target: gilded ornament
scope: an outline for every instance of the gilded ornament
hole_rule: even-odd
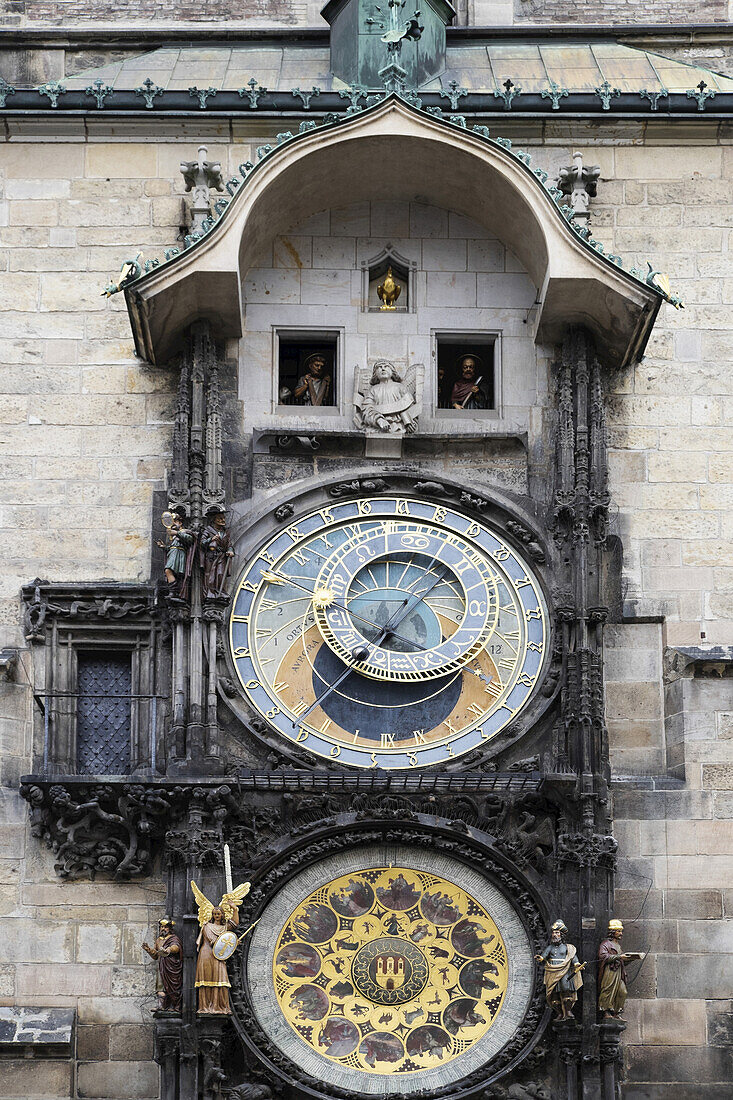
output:
[[[287,1023],[304,1043],[336,1064],[380,1075],[399,1076],[446,1064],[470,1049],[494,1025],[508,988],[509,964],[505,943],[488,911],[461,887],[438,876],[391,865],[348,873],[318,888],[295,908],[279,934],[274,950],[272,976],[278,1003]]]
[[[386,311],[394,311],[402,290],[401,285],[396,282],[393,276],[391,265],[383,282],[377,285],[377,294],[382,304],[379,310]]]

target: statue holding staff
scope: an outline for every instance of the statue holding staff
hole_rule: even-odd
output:
[[[158,1001],[158,1010],[165,1011],[180,1012],[182,999],[182,944],[174,929],[174,922],[167,916],[159,921],[157,937],[152,947],[146,942],[142,943],[143,950],[152,958],[157,961],[156,990]]]
[[[544,963],[544,980],[547,1004],[554,1009],[557,1019],[567,1020],[572,1018],[572,1010],[577,998],[577,992],[583,984],[581,972],[585,965],[579,962],[575,946],[566,942],[567,928],[562,920],[556,920],[551,927],[551,940],[542,953],[535,956],[536,960]]]

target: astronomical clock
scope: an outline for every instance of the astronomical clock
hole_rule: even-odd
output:
[[[320,758],[354,768],[397,770],[439,765],[491,742],[525,707],[540,679],[548,644],[547,607],[540,582],[524,556],[498,531],[450,506],[408,497],[383,495],[335,503],[302,514],[253,551],[236,584],[229,626],[231,656],[241,692],[251,707],[283,741],[305,748]]]
[[[239,529],[236,546],[239,565],[228,610],[229,703],[236,716],[281,762],[266,781],[270,789],[293,789],[282,797],[261,874],[244,909],[255,925],[232,970],[234,1015],[246,1046],[280,1065],[303,1089],[328,1094],[436,1093],[486,1079],[486,1066],[499,1070],[531,1042],[545,1007],[533,957],[542,937],[543,902],[515,866],[491,844],[486,806],[500,809],[505,792],[533,785],[524,775],[498,781],[495,764],[476,770],[476,759],[489,759],[548,705],[542,691],[553,654],[548,602],[537,546],[517,537],[500,508],[486,514],[462,507],[457,492],[433,493],[405,477],[344,494],[314,489],[283,507],[270,508]],[[516,851],[527,864],[522,817],[507,798],[503,812],[517,822]],[[262,810],[254,828],[268,832]]]
[[[269,905],[255,931],[249,953],[248,975],[257,1017],[273,1043],[314,1077],[334,1086],[350,1080],[353,1091],[411,1093],[452,1083],[489,1061],[512,1036],[529,1006],[533,980],[532,953],[524,926],[500,892],[479,873],[438,852],[429,854],[398,846],[368,846],[326,860],[296,876]]]

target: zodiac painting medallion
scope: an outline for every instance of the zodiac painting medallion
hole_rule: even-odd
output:
[[[509,966],[505,942],[488,910],[457,884],[427,872],[396,866],[381,866],[347,873],[316,889],[291,912],[279,934],[273,954],[272,975],[278,1003],[289,1028],[315,1052],[342,1066],[375,1074],[409,1074],[445,1065],[471,1048],[492,1027],[507,992]]]

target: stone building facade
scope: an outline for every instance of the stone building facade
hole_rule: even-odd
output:
[[[470,867],[476,905],[502,907],[478,880],[527,905],[507,915],[505,941],[520,954],[562,916],[587,967],[575,1027],[552,1024],[536,971],[504,1045],[463,1073],[461,1056],[415,1055],[433,1096],[538,1097],[718,1100],[731,1094],[733,1018],[733,636],[732,221],[731,68],[725,5],[645,11],[645,18],[722,22],[696,45],[649,31],[643,44],[550,35],[565,6],[476,4],[461,12],[434,71],[390,99],[358,87],[358,57],[329,50],[328,27],[314,5],[246,6],[223,45],[221,28],[184,41],[172,30],[83,30],[90,8],[9,4],[2,76],[4,142],[0,153],[2,509],[2,913],[0,1011],[3,1097],[135,1100],[395,1093],[405,1083],[360,1061],[358,1080],[299,1077],[291,1066],[317,1052],[273,1041],[252,1003],[252,966],[273,964],[256,932],[247,963],[231,963],[234,1023],[196,1017],[193,990],[197,927],[190,876],[218,901],[227,840],[237,876],[253,881],[251,915],[270,928],[270,902],[292,888],[294,869],[334,861],[329,881],[359,870],[332,837],[389,848],[394,864],[426,872],[431,857]],[[244,695],[225,622],[252,549],[310,509],[392,497],[422,499],[497,529],[542,583],[551,639],[530,700],[509,731],[439,765],[396,768],[380,757],[377,777],[281,737]],[[179,505],[193,518],[225,505],[236,554],[218,604],[193,591],[180,603],[165,590],[162,512]],[[415,381],[416,431],[387,439],[355,423],[354,390],[382,358]],[[625,949],[646,954],[630,966],[624,1032],[597,1017],[595,954],[610,916],[626,922]],[[183,1016],[155,1018],[155,966],[140,950],[166,910],[178,921],[185,954]],[[438,368],[473,352],[493,390],[473,414],[446,407]],[[577,151],[601,170],[585,236],[552,186]],[[195,238],[181,162],[196,162],[200,144],[222,173],[205,234]],[[282,399],[313,350],[331,356],[332,403],[317,409]],[[395,313],[382,311],[375,289],[389,260],[404,290]],[[587,460],[596,478],[586,519],[563,492],[580,483]],[[530,22],[541,25],[533,40],[475,29]],[[143,9],[105,6],[98,18],[146,20]],[[102,294],[122,263],[135,259],[116,293]],[[573,672],[581,649],[599,675]],[[233,15],[226,5],[205,9],[212,22]],[[606,5],[572,16],[602,22]]]

